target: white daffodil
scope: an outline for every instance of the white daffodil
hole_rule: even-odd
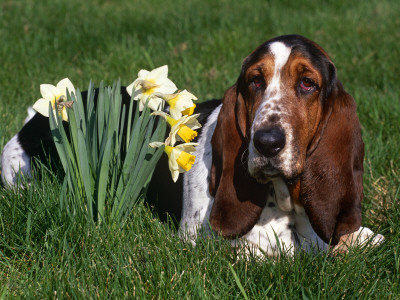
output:
[[[71,107],[72,103],[66,102],[67,98],[67,90],[70,94],[72,91],[75,95],[75,89],[69,78],[65,78],[58,82],[56,87],[50,84],[40,84],[40,91],[43,98],[37,100],[33,106],[34,110],[46,117],[49,117],[49,104],[50,102],[52,107],[55,117],[56,115],[56,110],[60,113],[63,121],[68,121],[68,116],[66,110],[67,107]]]
[[[192,153],[196,151],[195,147],[199,143],[186,143],[173,147],[160,142],[154,142],[149,144],[152,148],[159,147],[165,144],[164,152],[168,155],[169,159],[168,161],[169,165],[169,169],[171,173],[173,181],[176,182],[179,176],[179,173],[183,173],[190,170],[195,161],[195,157]]]
[[[161,98],[169,104],[169,110],[170,114],[174,119],[178,119],[182,117],[182,115],[192,115],[196,106],[193,102],[193,100],[197,100],[197,97],[192,94],[186,90],[185,90],[172,94],[162,94],[157,92],[153,94],[153,96]]]
[[[197,120],[199,114],[191,115],[192,116],[185,115],[178,120],[175,119],[166,113],[159,111],[152,113],[152,115],[157,115],[161,116],[166,119],[167,123],[171,126],[171,130],[169,135],[168,140],[172,146],[175,145],[177,139],[186,143],[190,142],[197,136],[197,132],[195,130],[201,127],[201,124]]]
[[[142,111],[147,100],[148,100],[148,106],[153,110],[158,110],[162,109],[163,100],[158,97],[149,97],[155,93],[170,94],[174,93],[177,89],[176,85],[169,79],[167,78],[168,74],[168,66],[166,65],[155,69],[151,71],[143,70],[139,71],[137,79],[126,88],[127,91],[130,96],[134,95],[133,100],[139,100],[139,110]]]

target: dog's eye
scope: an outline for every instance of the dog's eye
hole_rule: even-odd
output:
[[[299,85],[302,90],[306,92],[309,92],[315,89],[316,85],[316,84],[312,79],[305,77],[300,80]]]
[[[255,88],[259,88],[263,87],[264,83],[264,81],[262,76],[255,76],[250,79],[250,84],[252,84]]]

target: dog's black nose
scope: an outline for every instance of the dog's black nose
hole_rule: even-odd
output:
[[[253,139],[254,145],[257,150],[262,154],[267,157],[272,157],[276,155],[284,148],[286,141],[284,132],[279,128],[274,127],[266,130],[259,130],[255,132]]]

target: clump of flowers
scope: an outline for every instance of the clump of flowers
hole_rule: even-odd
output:
[[[193,114],[196,106],[193,102],[198,98],[186,90],[178,91],[176,86],[168,77],[168,66],[166,65],[150,71],[142,70],[138,71],[138,78],[125,88],[134,101],[139,101],[139,111],[143,111],[146,104],[153,111],[152,115],[162,116],[172,129],[164,142],[153,142],[148,145],[153,148],[164,146],[164,152],[169,156],[169,167],[174,183],[178,180],[179,174],[190,170],[195,161],[194,153],[196,149],[197,143],[191,143],[198,133],[194,131],[202,126],[197,120],[199,114]],[[37,100],[32,108],[44,116],[49,117],[50,104],[57,122],[56,111],[60,115],[63,121],[68,121],[67,108],[72,108],[73,101],[67,101],[67,97],[68,93],[75,93],[75,88],[69,79],[66,78],[58,82],[56,86],[48,84],[41,84],[40,89],[43,98]],[[167,104],[169,113],[164,112],[164,105]]]
[[[146,102],[149,107],[154,110],[153,115],[157,115],[163,117],[171,127],[170,133],[164,142],[155,142],[149,143],[150,147],[156,148],[164,146],[164,152],[169,156],[169,167],[174,183],[178,180],[179,174],[190,170],[195,161],[194,153],[198,144],[190,142],[197,136],[196,129],[202,127],[197,120],[199,114],[192,115],[196,106],[192,101],[198,98],[186,90],[181,91],[177,91],[176,85],[168,78],[168,66],[164,65],[151,71],[143,70],[139,71],[137,79],[126,88],[129,95],[133,95],[133,99],[139,101],[139,110],[142,111]],[[169,105],[169,114],[163,111],[165,103]],[[184,142],[180,144],[176,145],[177,141]]]

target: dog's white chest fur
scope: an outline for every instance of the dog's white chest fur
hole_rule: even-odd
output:
[[[295,206],[291,203],[289,194],[285,183],[279,178],[275,178],[269,185],[269,192],[264,196],[267,198],[266,205],[256,225],[246,234],[239,240],[232,241],[233,245],[243,242],[247,243],[256,254],[263,252],[269,256],[277,256],[279,248],[287,250],[291,252],[298,248],[306,248],[315,247],[319,249],[326,249],[327,245],[317,235],[312,228],[307,216],[302,208]],[[221,106],[220,106],[213,111],[204,127],[199,141],[199,145],[196,152],[196,161],[191,170],[184,175],[184,188],[182,217],[180,225],[180,234],[188,238],[195,244],[199,228],[204,234],[211,233],[209,222],[210,213],[215,199],[210,195],[208,188],[209,179],[212,160],[212,153],[211,140],[217,121]]]

